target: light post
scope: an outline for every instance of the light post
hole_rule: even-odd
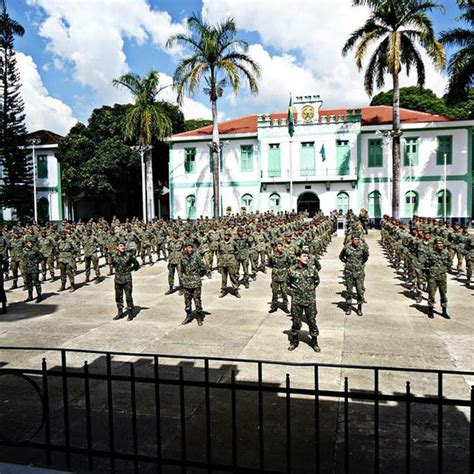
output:
[[[446,223],[447,217],[447,155],[448,154],[444,153],[444,184],[443,200],[444,210],[444,220]]]
[[[131,149],[135,151],[139,151],[141,160],[141,168],[142,190],[142,212],[143,218],[142,216],[144,222],[148,222],[148,217],[151,217],[147,212],[147,193],[146,176],[145,163],[144,156],[147,151],[151,150],[152,147],[149,145],[143,145],[139,146],[132,146]]]
[[[221,199],[220,175],[220,168],[222,157],[223,148],[230,142],[226,141],[221,141],[218,143],[214,142],[208,143],[208,146],[211,154],[217,151],[217,161],[218,159],[217,168],[217,188],[219,191],[219,199]],[[219,201],[218,205],[219,209],[219,214],[222,214],[221,204]],[[214,171],[212,168],[211,173],[212,177]],[[213,195],[215,201],[215,194],[214,196]],[[218,217],[217,215],[213,217]]]
[[[37,210],[37,200],[36,171],[36,146],[40,144],[41,140],[38,138],[32,138],[27,140],[27,142],[32,149],[33,174],[33,195],[34,203],[33,201],[34,219],[36,223],[38,221]]]

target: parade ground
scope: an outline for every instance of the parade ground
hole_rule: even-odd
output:
[[[418,305],[400,275],[389,265],[379,241],[380,233],[372,230],[367,237],[370,255],[366,268],[366,301],[363,316],[345,316],[342,277],[343,264],[337,259],[343,243],[342,237],[335,237],[321,259],[320,285],[317,291],[320,353],[315,353],[307,342],[307,326],[303,327],[299,346],[293,353],[287,350],[290,318],[280,310],[269,315],[271,295],[269,269],[246,289],[241,287],[241,299],[230,294],[220,299],[220,274],[214,271],[211,279],[203,278],[203,306],[207,313],[202,328],[195,321],[185,326],[180,325],[185,316],[183,297],[176,292],[168,296],[163,295],[168,290],[166,261],[144,266],[133,275],[134,300],[138,313],[133,321],[112,319],[116,313],[114,297],[113,277],[107,276],[100,284],[84,283],[84,272],[76,276],[77,292],[58,292],[60,281],[43,283],[44,302],[24,303],[27,293],[21,290],[8,291],[9,312],[0,318],[0,346],[60,348],[118,352],[133,352],[135,356],[113,355],[114,369],[120,372],[131,362],[141,363],[151,354],[192,357],[187,360],[160,358],[169,367],[184,366],[184,376],[197,377],[199,361],[193,362],[191,358],[208,357],[226,358],[233,362],[211,361],[212,380],[229,382],[233,369],[237,382],[256,383],[258,373],[248,359],[301,363],[394,367],[456,371],[473,371],[473,337],[474,333],[473,290],[465,286],[465,275],[448,275],[449,320],[442,318],[438,300],[434,319],[428,319],[426,295]],[[446,473],[466,472],[469,409],[452,407],[457,413],[445,427],[444,436]],[[327,407],[322,452],[322,472],[343,472],[343,453],[339,451],[343,441],[342,400],[331,400]],[[424,433],[436,433],[436,411],[423,411],[417,414],[413,411],[413,472],[435,472],[436,452],[435,434],[416,452],[417,437]],[[407,380],[411,381],[411,393],[422,396],[436,396],[439,389],[436,374],[380,372],[379,388],[381,393],[396,394],[405,393]],[[373,374],[358,368],[327,367],[320,370],[320,387],[329,390],[340,390],[348,376],[349,389],[356,391],[373,390]],[[46,357],[50,367],[62,365],[59,355],[52,351],[16,351],[0,350],[0,366],[7,368],[40,368],[42,358]],[[293,385],[303,388],[314,387],[314,375],[304,366],[269,365],[264,367],[263,380],[267,383],[284,387],[286,373],[290,374]],[[363,439],[354,443],[350,455],[361,461],[350,472],[373,472],[363,462],[371,456],[368,446],[373,442],[363,404],[351,412],[358,421],[356,431]],[[474,378],[468,374],[445,377],[442,396],[468,400]],[[389,449],[402,444],[403,434],[397,432],[399,424],[395,407],[391,414],[386,411],[382,438]],[[163,436],[163,452],[172,453],[179,449],[180,421],[169,413],[169,423]],[[314,472],[314,452],[306,453],[298,442],[292,457],[294,472]],[[67,366],[79,370],[86,359],[92,368],[104,366],[104,356],[96,354],[68,353]],[[204,399],[196,395],[185,410],[190,424],[187,437],[193,437],[192,418],[200,419]],[[264,412],[271,420],[282,408],[278,401],[264,401]],[[294,431],[305,431],[305,413],[313,413],[303,405],[292,413],[301,422]],[[403,449],[398,456],[383,472],[403,472]],[[117,399],[116,413],[127,413],[128,403],[120,398],[122,388],[118,387],[113,393]],[[259,456],[250,445],[239,449],[244,464]],[[217,438],[213,456],[223,460],[231,454]],[[279,468],[279,447],[275,445],[265,459]],[[243,397],[236,415],[242,417],[242,408],[248,406],[248,417],[252,418],[252,404]],[[20,462],[26,458],[4,449],[1,457]],[[279,424],[269,422],[268,433],[275,433],[282,428]],[[105,404],[96,406],[95,417],[104,416]],[[149,412],[144,407],[140,414],[145,421]],[[72,386],[69,394],[72,400],[77,387]],[[277,439],[268,438],[267,449]],[[31,454],[30,462],[36,463],[36,454]],[[74,408],[80,411],[84,408],[80,402]],[[306,397],[294,397],[303,404]],[[392,403],[385,403],[384,409],[388,411]],[[219,437],[217,427],[212,437]],[[380,454],[382,466],[385,454]]]

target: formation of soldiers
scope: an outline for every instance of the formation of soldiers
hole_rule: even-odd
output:
[[[467,226],[461,227],[458,223],[451,226],[442,221],[415,216],[408,225],[384,215],[381,224],[381,239],[395,268],[403,270],[407,285],[414,291],[416,302],[421,303],[423,292],[428,292],[428,318],[434,318],[435,293],[439,290],[443,317],[450,319],[447,309],[447,272],[456,272],[460,277],[465,263],[466,279],[466,286],[470,286],[474,261],[474,236],[468,232]],[[456,270],[453,269],[456,261]]]

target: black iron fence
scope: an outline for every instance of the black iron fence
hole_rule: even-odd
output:
[[[473,426],[474,390],[465,381],[473,378],[474,372],[331,364],[306,364],[211,357],[182,357],[166,355],[62,349],[0,347],[0,426],[0,460],[50,467],[99,472],[382,472],[472,473],[474,465],[474,430]],[[17,367],[13,360],[28,361],[30,368]]]

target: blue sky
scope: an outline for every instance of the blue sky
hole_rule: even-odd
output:
[[[94,107],[129,101],[128,94],[111,86],[112,79],[130,71],[143,74],[152,68],[159,71],[165,84],[169,83],[182,51],[169,51],[164,47],[169,34],[184,30],[184,19],[194,12],[200,13],[213,23],[231,15],[236,19],[240,36],[250,44],[249,52],[262,66],[259,96],[254,97],[245,89],[236,97],[227,91],[219,104],[220,117],[227,119],[248,114],[285,110],[289,94],[320,94],[327,108],[367,105],[370,100],[363,90],[363,75],[355,69],[352,56],[344,59],[340,56],[341,46],[348,34],[361,24],[367,16],[366,8],[350,8],[350,0],[293,0],[291,10],[285,0],[6,0],[10,15],[25,27],[26,34],[15,42],[26,105],[28,129],[47,128],[64,134],[77,120],[86,121]],[[455,26],[458,12],[455,0],[444,1],[445,13],[435,11],[432,15],[436,32]],[[209,104],[201,92],[194,97],[186,99],[183,108],[187,118],[210,117]],[[441,94],[445,87],[446,76],[427,65],[427,86]],[[174,101],[175,95],[169,87],[163,97]],[[415,84],[413,76],[402,80],[403,85]]]

